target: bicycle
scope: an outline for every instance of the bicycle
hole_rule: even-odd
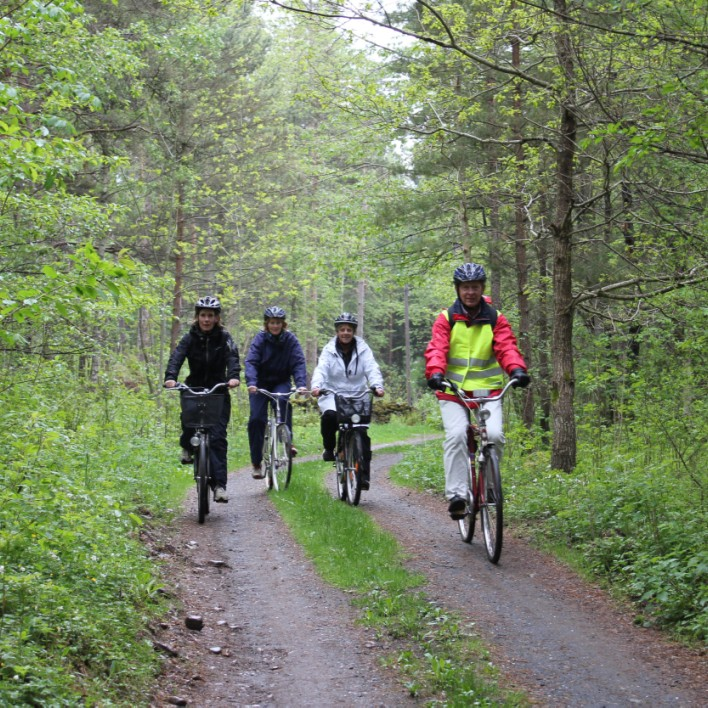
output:
[[[335,470],[337,497],[353,506],[359,505],[362,489],[362,474],[368,463],[365,457],[364,443],[362,432],[368,428],[371,420],[372,402],[372,390],[368,389],[354,393],[349,392],[345,393],[322,389],[321,394],[334,393],[338,427],[337,444],[335,458]]]
[[[206,388],[193,389],[182,383],[178,383],[173,387],[166,390],[179,391],[183,425],[195,429],[189,441],[193,449],[194,477],[197,489],[197,501],[198,523],[203,524],[209,511],[209,490],[213,485],[210,467],[210,457],[209,430],[219,422],[225,395],[215,392],[224,387],[228,387],[226,383],[219,383],[210,389]]]
[[[270,399],[269,412],[264,435],[262,464],[264,465],[266,483],[268,489],[280,490],[288,487],[291,478],[292,466],[292,434],[285,421],[281,408],[280,401],[284,398],[286,406],[290,405],[290,397],[297,391],[293,390],[282,393],[275,393],[258,387],[257,392],[264,395]]]
[[[493,396],[469,397],[453,382],[444,379],[443,383],[455,393],[468,411],[468,416],[472,410],[475,414],[476,424],[472,423],[471,416],[467,436],[469,455],[468,478],[468,489],[464,516],[458,520],[459,532],[464,542],[471,543],[474,533],[476,517],[479,512],[486,553],[489,561],[495,564],[499,561],[502,549],[503,537],[503,492],[499,461],[495,444],[488,440],[486,422],[491,413],[484,406],[491,402],[502,400],[510,387],[514,386],[516,379],[511,379],[499,394]],[[470,404],[476,404],[477,408],[469,408]]]

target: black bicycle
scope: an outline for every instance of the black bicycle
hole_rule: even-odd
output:
[[[453,382],[445,380],[445,385],[453,390],[465,407],[470,418],[467,434],[467,439],[469,454],[468,477],[468,490],[464,517],[458,519],[459,531],[464,542],[471,543],[474,533],[476,516],[479,511],[486,552],[489,561],[496,564],[501,556],[503,537],[503,495],[501,475],[498,454],[494,443],[488,440],[486,421],[491,413],[484,406],[490,402],[502,400],[510,387],[514,386],[516,379],[511,379],[497,396],[469,397]],[[476,424],[472,422],[470,411],[474,413]],[[476,408],[469,408],[470,404],[476,404]]]
[[[215,392],[224,387],[228,387],[226,383],[220,383],[211,388],[199,388],[193,389],[182,383],[178,383],[168,390],[180,391],[181,396],[180,400],[182,415],[182,421],[185,426],[194,429],[190,442],[192,449],[194,469],[194,477],[197,489],[197,499],[198,521],[202,525],[209,511],[209,492],[213,485],[210,467],[210,455],[209,430],[219,422],[224,401],[224,394]]]
[[[372,410],[372,390],[368,389],[358,392],[339,392],[322,389],[321,394],[334,393],[338,427],[337,445],[335,456],[335,473],[337,494],[338,498],[354,506],[358,505],[361,496],[364,471],[368,463],[365,457],[364,434],[370,423]]]

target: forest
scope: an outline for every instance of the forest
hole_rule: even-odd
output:
[[[0,410],[5,435],[0,457],[0,703],[45,705],[47,696],[92,696],[108,675],[116,697],[150,679],[156,662],[151,647],[133,640],[163,604],[156,573],[141,551],[140,536],[149,516],[180,503],[185,483],[172,475],[177,409],[160,388],[167,356],[191,320],[197,297],[217,294],[242,356],[261,324],[264,306],[281,305],[305,350],[310,375],[339,311],[353,311],[385,374],[387,397],[435,426],[437,413],[425,385],[422,356],[435,315],[453,303],[452,271],[463,261],[482,262],[490,275],[488,294],[513,325],[533,383],[510,404],[508,474],[532,494],[516,496],[515,520],[543,545],[583,555],[589,571],[625,588],[643,618],[689,641],[704,641],[708,624],[708,541],[706,537],[708,254],[706,246],[708,6],[703,2],[608,0],[474,0],[377,2],[302,0],[5,0],[0,17]],[[434,475],[441,456],[438,445],[424,458]],[[246,404],[239,404],[231,425],[243,429]]]

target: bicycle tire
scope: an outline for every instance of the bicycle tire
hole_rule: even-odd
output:
[[[346,485],[347,491],[347,500],[350,505],[355,506],[359,504],[361,493],[361,472],[365,463],[361,435],[358,430],[353,430],[349,436],[345,450]]]
[[[472,470],[471,466],[475,462],[471,456],[467,474],[468,478],[468,491],[467,495],[465,513],[464,517],[458,520],[458,525],[461,538],[466,543],[471,543],[474,535],[477,510],[475,506],[473,480]]]
[[[485,548],[489,561],[496,564],[501,556],[503,537],[503,496],[499,463],[496,449],[490,446],[486,451],[484,460],[480,463],[479,476],[481,525],[485,543]]]
[[[341,457],[340,452],[345,444],[346,438],[345,433],[340,433],[338,444],[336,449],[335,466],[335,477],[337,494],[337,498],[343,501],[347,500],[346,471],[345,461]]]
[[[271,489],[273,485],[272,477],[273,469],[273,454],[274,454],[272,442],[272,419],[269,417],[267,421],[264,436],[262,452],[262,462],[263,470],[266,481],[267,488]]]
[[[290,481],[292,469],[292,442],[291,433],[286,423],[280,423],[276,428],[275,449],[273,472],[274,486],[276,491],[286,489]]]
[[[198,523],[203,524],[209,511],[208,462],[206,440],[202,437],[200,444],[196,451],[197,456],[195,460],[197,493]]]

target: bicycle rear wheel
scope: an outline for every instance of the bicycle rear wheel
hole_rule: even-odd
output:
[[[465,515],[458,522],[459,530],[462,540],[467,543],[471,543],[474,535],[476,516],[476,512],[474,496],[473,477],[471,466],[468,470],[468,490],[466,502]],[[470,461],[470,465],[475,464],[471,455]]]
[[[263,471],[266,481],[267,488],[271,489],[273,485],[273,457],[274,459],[272,432],[272,420],[269,416],[265,429],[262,452],[262,461]]]
[[[198,523],[203,524],[206,516],[209,512],[209,497],[208,474],[208,452],[205,439],[202,436],[199,446],[196,451],[195,466],[195,477],[197,489]]]
[[[500,469],[496,450],[492,447],[487,447],[484,460],[480,463],[479,476],[480,498],[479,502],[482,528],[487,556],[491,563],[497,563],[501,555],[503,536],[503,499]]]
[[[286,489],[290,481],[292,468],[292,446],[291,433],[286,423],[280,423],[277,427],[276,432],[274,461],[273,464],[273,472],[274,486],[276,490]]]
[[[364,459],[363,446],[360,432],[355,428],[348,437],[345,453],[347,501],[352,505],[356,506],[359,503],[361,494],[361,475],[363,467],[365,463]]]

